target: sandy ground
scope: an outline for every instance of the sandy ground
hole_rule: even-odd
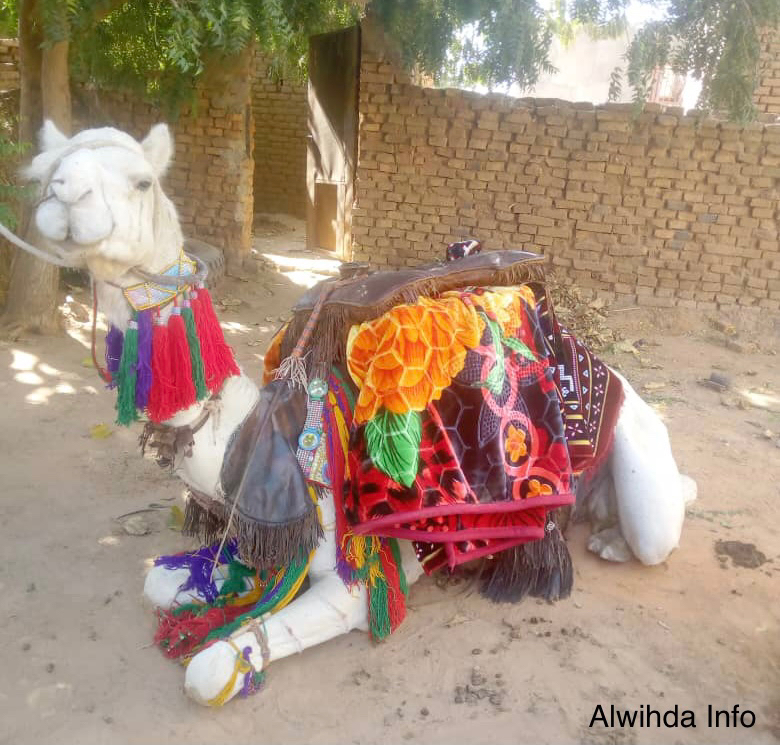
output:
[[[0,558],[0,743],[266,742],[271,743],[497,743],[540,742],[635,743],[780,742],[780,700],[778,572],[780,568],[780,376],[777,321],[765,318],[761,334],[746,321],[729,337],[704,319],[670,320],[662,328],[649,313],[627,310],[610,317],[639,351],[605,354],[664,415],[681,470],[697,479],[700,497],[690,510],[680,547],[663,566],[610,565],[586,552],[587,528],[576,525],[568,534],[576,575],[573,597],[552,606],[531,600],[518,605],[493,605],[457,585],[440,586],[427,577],[412,588],[408,620],[386,643],[376,644],[358,631],[272,665],[264,692],[216,711],[199,707],[182,695],[183,669],[151,647],[155,615],[140,602],[144,572],[156,555],[182,550],[191,544],[168,525],[171,505],[180,504],[181,484],[138,455],[138,429],[113,426],[113,399],[87,364],[86,293],[73,290],[67,332],[56,338],[28,338],[0,345],[0,388],[5,426],[0,431]],[[229,302],[222,317],[241,364],[256,375],[271,335],[318,263],[289,272],[289,257],[302,258],[302,231],[288,232],[272,221],[261,224],[257,249],[281,257],[280,274],[258,262],[259,274],[225,280],[218,293]],[[696,729],[588,727],[598,704],[604,707],[693,710]],[[735,704],[756,714],[752,729],[708,728],[707,706],[731,709]],[[718,540],[754,544],[767,562],[744,568],[715,552]],[[142,537],[125,533],[118,516],[159,505],[142,516],[151,531]],[[713,372],[730,377],[731,389],[723,394],[698,383]],[[746,404],[741,391],[761,391],[766,409]],[[762,557],[748,548],[736,556],[756,564]],[[110,426],[110,436],[100,436],[99,423]]]

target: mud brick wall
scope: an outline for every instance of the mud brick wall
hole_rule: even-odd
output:
[[[254,157],[255,165],[254,202],[256,212],[279,212],[305,217],[306,210],[307,104],[307,84],[274,80],[269,74],[269,64],[266,58],[258,53],[255,65],[255,78],[252,85],[252,104],[255,122]]]
[[[780,176],[780,127],[757,124],[742,128],[726,122],[682,116],[681,111],[650,105],[635,119],[629,106],[576,104],[554,100],[522,99],[412,86],[387,63],[364,55],[361,75],[359,156],[353,230],[353,258],[396,267],[443,257],[446,243],[466,237],[480,238],[487,249],[519,248],[543,253],[558,274],[623,304],[709,309],[743,304],[780,309],[780,248],[778,244],[778,180]]]
[[[759,62],[759,84],[754,94],[754,101],[758,110],[762,113],[780,115],[780,32],[768,30],[761,33],[761,54]]]
[[[208,242],[224,250],[228,259],[240,259],[250,251],[253,210],[252,190],[253,164],[251,156],[252,120],[247,87],[245,103],[242,107],[240,93],[207,88],[198,92],[196,106],[184,110],[175,121],[169,122],[175,142],[175,155],[163,182],[163,189],[176,205],[185,235]],[[146,136],[151,126],[166,119],[158,110],[129,93],[101,93],[99,98],[89,97],[87,106],[79,109],[74,119],[74,130],[98,126],[115,126],[138,138]]]
[[[19,54],[18,39],[0,39],[0,91],[16,90],[19,86],[19,74],[18,70]]]

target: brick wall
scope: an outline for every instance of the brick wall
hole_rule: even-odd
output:
[[[635,121],[628,105],[593,106],[552,100],[533,100],[412,86],[388,64],[364,52],[361,74],[361,123],[353,238],[354,258],[388,266],[412,265],[442,256],[447,242],[473,236],[482,240],[488,249],[517,248],[539,251],[564,276],[607,297],[649,306],[681,306],[705,309],[738,304],[780,309],[780,250],[778,246],[778,179],[780,175],[780,127],[757,124],[742,128],[729,123],[682,116],[681,111],[650,104]]]
[[[229,259],[240,259],[250,251],[253,209],[252,191],[253,163],[250,150],[253,134],[247,75],[242,76],[232,69],[228,75],[206,80],[198,92],[194,109],[185,109],[171,126],[175,147],[173,162],[163,181],[163,187],[177,208],[185,235],[203,240],[222,248]],[[74,131],[89,126],[115,126],[140,139],[146,135],[152,125],[166,119],[153,107],[129,93],[103,93],[78,96],[83,105],[74,113]]]
[[[754,94],[754,101],[760,113],[780,114],[780,35],[777,31],[767,30],[761,34],[761,54],[759,64],[759,85]]]
[[[307,83],[274,82],[268,75],[268,60],[258,53],[252,90],[252,103],[255,122],[254,158],[255,164],[254,202],[256,212],[279,212],[305,217],[306,209]]]
[[[15,90],[19,87],[19,75],[18,68],[19,54],[18,39],[0,39],[0,92],[4,91]]]

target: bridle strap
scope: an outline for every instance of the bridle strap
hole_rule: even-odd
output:
[[[114,380],[111,374],[107,369],[101,367],[97,359],[96,350],[96,337],[97,317],[98,305],[97,286],[93,281],[93,314],[91,338],[91,351],[93,363],[103,381],[109,384]]]

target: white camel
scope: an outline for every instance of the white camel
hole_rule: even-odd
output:
[[[41,150],[26,173],[41,184],[41,201],[35,211],[36,226],[49,245],[74,266],[86,268],[94,280],[100,309],[114,326],[126,331],[132,314],[121,289],[141,280],[138,269],[157,274],[177,259],[184,241],[174,206],[163,192],[159,182],[171,159],[173,148],[168,126],[158,123],[141,143],[115,128],[85,130],[69,139],[48,121],[41,132]],[[695,485],[677,472],[665,425],[622,377],[625,394],[615,433],[613,452],[589,502],[596,530],[588,546],[605,558],[624,561],[632,555],[648,566],[664,561],[680,542],[685,502],[695,496]],[[266,658],[271,662],[355,629],[368,629],[366,590],[362,585],[349,589],[336,573],[335,511],[332,500],[319,503],[325,536],[314,553],[309,573],[310,588],[281,611],[265,620],[267,643]],[[218,500],[220,471],[228,439],[258,400],[258,388],[250,378],[243,374],[226,379],[218,399],[207,404],[218,410],[195,435],[192,456],[183,459],[176,471],[191,488]],[[252,664],[260,665],[263,656],[255,633],[238,631],[232,644],[220,641],[195,655],[186,669],[185,690],[196,701],[206,704],[222,693],[226,701],[242,687],[240,677],[229,687],[235,669],[236,649],[252,648]],[[184,571],[155,567],[146,578],[145,594],[156,606],[167,608],[183,599],[179,593]],[[403,568],[410,584],[423,573],[409,544],[403,541]],[[180,427],[198,420],[205,404],[200,402],[175,414],[167,423]]]

